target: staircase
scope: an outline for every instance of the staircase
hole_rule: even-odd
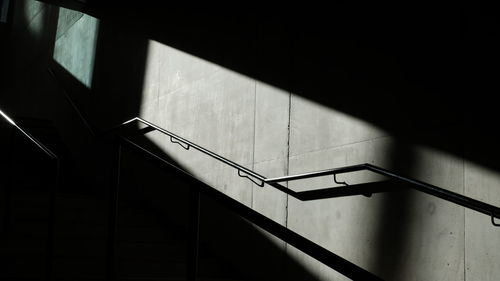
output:
[[[215,248],[200,237],[200,201],[205,196],[223,206],[245,220],[258,226],[349,278],[356,280],[381,280],[380,278],[320,246],[194,178],[189,174],[139,143],[136,137],[155,130],[169,136],[171,141],[185,149],[196,149],[236,169],[238,175],[260,186],[267,185],[303,201],[357,195],[371,196],[374,192],[392,192],[402,188],[411,188],[469,208],[489,216],[494,226],[499,226],[494,220],[500,216],[500,208],[369,164],[362,164],[276,178],[266,178],[187,140],[140,118],[136,117],[109,131],[114,135],[116,156],[109,193],[101,198],[71,192],[71,186],[53,193],[55,185],[72,185],[72,179],[62,180],[57,171],[59,166],[48,164],[36,150],[40,149],[54,160],[52,151],[27,134],[23,135],[38,146],[25,147],[31,142],[17,141],[9,131],[0,133],[11,141],[2,145],[2,154],[6,160],[2,162],[2,171],[9,171],[1,177],[3,188],[2,197],[4,205],[2,216],[2,280],[251,280],[255,276],[248,266],[244,272],[235,264],[246,255],[240,251],[234,259],[218,254],[222,248]],[[348,185],[336,180],[335,175],[365,170],[390,178],[384,181],[298,192],[289,189],[279,183],[333,174],[336,184]],[[218,229],[227,228],[233,231],[232,235],[218,240],[224,241],[238,238],[248,230],[234,222],[215,226]],[[123,162],[124,157],[139,157],[149,160],[157,169],[145,166],[133,158]],[[139,122],[147,126],[130,136],[129,124]],[[49,146],[58,146],[57,138],[45,138]],[[146,189],[165,184],[153,192]],[[128,148],[137,154],[126,154],[124,148]],[[51,130],[40,130],[42,137]],[[139,169],[139,176],[134,175],[134,169]],[[64,149],[56,150],[64,155]],[[254,259],[257,251],[249,257]],[[248,244],[244,239],[239,244]]]
[[[187,240],[180,230],[169,226],[167,222],[159,219],[157,215],[133,202],[127,202],[120,205],[119,228],[116,244],[117,280],[186,280],[186,266]],[[103,217],[107,209],[106,200],[92,198],[82,195],[61,194],[57,197],[53,273],[53,280],[104,280],[106,252],[106,217]],[[1,280],[45,280],[46,243],[48,218],[47,214],[48,204],[46,193],[30,189],[12,191],[11,198],[10,228],[5,242],[6,268]],[[228,264],[220,261],[214,256],[203,258],[200,262],[200,276],[204,276],[203,280],[244,280],[236,278],[237,272]]]
[[[49,228],[49,187],[53,182],[55,169],[39,151],[31,143],[21,136],[17,135],[7,126],[0,127],[2,164],[2,202],[6,202],[1,211],[2,232],[0,280],[46,280]],[[129,199],[120,200],[115,247],[116,265],[116,280],[186,280],[186,264],[188,243],[185,226],[173,224],[157,211],[148,207],[147,203],[129,194]],[[107,228],[107,217],[109,201],[105,198],[98,198],[84,194],[72,193],[67,186],[61,186],[55,201],[55,211],[53,256],[51,266],[51,280],[105,280],[106,266]],[[200,261],[199,276],[206,280],[244,280],[234,278],[237,274],[231,265],[204,251],[205,255]],[[37,120],[25,120],[23,127],[60,155],[66,155],[64,147],[48,123]],[[60,185],[71,185],[71,179],[67,178]],[[134,186],[129,186],[133,193]]]

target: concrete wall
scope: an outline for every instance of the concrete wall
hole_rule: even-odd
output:
[[[226,69],[154,41],[150,41],[143,102],[140,116],[268,177],[272,177],[363,163],[370,163],[394,170],[401,170],[419,179],[464,194],[464,162],[461,158],[422,146],[401,143],[383,130],[365,121]],[[371,198],[357,197],[320,200],[312,202],[301,202],[267,186],[262,188],[238,177],[235,170],[219,163],[196,151],[185,151],[165,138],[152,134],[151,139],[176,161],[191,172],[214,187],[321,245],[388,280],[464,280],[465,242],[464,209],[452,204],[411,191],[392,194],[378,194]],[[282,245],[285,251],[302,262],[322,280],[343,280],[339,274],[312,260],[292,247]],[[289,187],[299,191],[335,185],[331,176],[315,180],[295,182]],[[375,179],[364,173],[341,176],[347,183],[357,183]],[[492,229],[487,217],[481,215],[483,229]]]
[[[331,107],[238,73],[151,39],[148,46],[148,58],[140,116],[238,163],[269,177],[281,176],[362,163],[371,163],[444,188],[500,206],[498,173],[483,166],[471,163],[459,155],[405,138],[397,137],[367,120],[355,117]],[[195,175],[216,188],[339,255],[388,280],[494,280],[500,272],[498,251],[500,247],[496,228],[489,223],[490,218],[437,198],[413,191],[374,195],[370,199],[362,196],[302,202],[281,193],[268,186],[261,188],[237,176],[236,171],[194,151],[185,151],[165,138],[152,134],[151,139],[176,161]],[[342,280],[347,279],[290,246],[281,244],[284,250],[303,264],[321,280]],[[290,183],[290,188],[300,191],[334,185],[332,177],[325,177],[320,179]],[[351,184],[381,179],[367,173],[353,173],[340,178]],[[330,97],[343,96],[344,92],[336,92]]]
[[[449,77],[438,83],[433,80],[441,61],[438,54],[427,59],[428,66],[421,66],[416,58],[387,43],[380,52],[377,45],[350,39],[331,42],[318,30],[306,34],[285,16],[260,23],[261,17],[251,15],[245,24],[258,27],[245,29],[239,35],[214,31],[201,20],[190,25],[172,24],[172,20],[159,27],[144,26],[169,36],[159,36],[155,32],[145,35],[125,22],[102,21],[93,79],[84,78],[91,95],[81,98],[95,116],[103,117],[109,125],[137,115],[267,177],[274,177],[361,163],[371,163],[494,205],[500,206],[500,179],[498,171],[485,154],[497,155],[497,149],[490,146],[479,150],[477,140],[487,136],[486,129],[477,131],[472,142],[460,134],[476,124],[487,120],[471,118],[479,113],[463,106],[461,97],[440,87]],[[412,191],[373,195],[370,199],[362,196],[301,202],[267,186],[261,188],[238,176],[235,170],[192,150],[186,151],[159,134],[151,133],[147,136],[171,158],[201,180],[326,248],[387,280],[496,280],[500,273],[500,236],[488,217],[427,195]],[[305,267],[319,280],[345,280],[342,276],[283,242],[271,238],[274,244]],[[299,191],[335,185],[331,176],[318,179],[290,183],[289,188]],[[381,179],[361,172],[338,177],[351,184]],[[75,55],[58,46],[71,35],[70,28],[62,35],[56,35],[55,53],[69,59]],[[205,45],[222,51],[192,51],[191,45],[207,38]],[[67,16],[66,20],[76,27],[87,19]],[[229,44],[237,52],[219,57]],[[244,42],[243,59],[239,60],[239,41]],[[26,10],[30,18],[36,18],[35,6]],[[141,77],[130,87],[130,76],[135,74]],[[175,38],[190,38],[180,44]],[[84,48],[83,55],[95,52]],[[431,48],[422,43],[415,48]],[[36,26],[36,20],[31,20],[29,26]],[[70,40],[69,44],[78,44],[79,40]],[[212,35],[221,40],[209,41]]]

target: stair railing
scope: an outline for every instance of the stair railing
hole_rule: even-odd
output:
[[[118,139],[116,154],[117,163],[115,167],[113,192],[110,208],[110,230],[108,240],[108,280],[114,280],[113,266],[114,262],[114,237],[116,233],[116,223],[120,175],[121,149],[122,145],[133,148],[148,157],[160,163],[170,171],[189,182],[193,190],[191,191],[190,232],[194,238],[190,245],[190,250],[187,275],[189,280],[196,280],[197,267],[199,204],[199,192],[207,194],[249,221],[261,227],[286,242],[349,278],[356,280],[381,280],[379,277],[348,261],[266,217],[250,208],[203,183],[187,172],[131,140],[124,133],[124,129],[137,122],[146,126],[138,130],[140,134],[146,134],[153,131],[157,131],[169,137],[171,142],[177,144],[186,150],[193,149],[201,152],[237,170],[238,175],[251,181],[255,184],[262,187],[268,185],[302,201],[357,195],[371,196],[374,192],[389,192],[411,188],[485,214],[491,217],[491,221],[494,226],[500,226],[494,219],[500,217],[500,208],[424,182],[409,178],[370,164],[361,164],[274,178],[267,178],[217,154],[139,117],[135,117],[109,130],[105,134],[114,133]],[[332,176],[335,183],[343,186],[296,192],[279,183],[317,177],[321,176]],[[391,178],[390,180],[350,185],[337,180],[336,175],[360,171],[368,171]]]
[[[294,175],[272,178],[267,178],[234,162],[223,157],[205,148],[183,138],[156,125],[139,117],[135,117],[115,127],[107,132],[111,132],[129,126],[136,121],[147,126],[141,130],[141,133],[147,133],[153,131],[158,131],[170,137],[170,141],[179,145],[186,150],[192,148],[201,152],[211,157],[236,169],[240,177],[246,178],[262,188],[266,184],[288,194],[297,199],[304,201],[327,198],[357,195],[362,195],[369,196],[373,193],[395,191],[408,187],[479,212],[491,217],[491,221],[494,226],[500,226],[500,223],[495,223],[495,218],[500,219],[500,208],[466,196],[453,192],[437,186],[404,176],[374,165],[366,163],[329,169]],[[321,189],[299,192],[294,191],[278,183],[286,182],[331,175],[336,183],[345,185],[342,187],[329,187]],[[337,182],[336,175],[360,171],[364,170],[369,171],[390,178],[390,180],[372,183],[368,183],[349,185],[344,182]]]
[[[114,249],[116,226],[120,172],[121,150],[122,144],[135,149],[148,157],[157,161],[186,180],[193,183],[198,192],[191,192],[191,199],[190,225],[193,242],[190,247],[188,270],[188,280],[195,280],[197,268],[199,197],[200,191],[209,195],[240,215],[333,269],[354,280],[381,280],[380,278],[288,229],[248,207],[203,183],[185,171],[122,135],[118,132],[136,122],[147,126],[139,130],[142,135],[156,130],[170,137],[171,142],[177,144],[186,150],[193,148],[235,169],[240,177],[246,178],[261,187],[268,185],[297,199],[303,201],[359,195],[370,197],[373,193],[390,192],[398,191],[410,188],[442,199],[476,211],[489,216],[493,226],[500,226],[494,219],[500,219],[500,208],[472,198],[408,177],[403,176],[380,167],[367,163],[274,178],[267,178],[230,160],[139,117],[135,117],[108,130],[104,134],[116,133],[118,140],[115,151],[116,163],[111,196],[108,242],[107,280],[114,280]],[[279,183],[292,181],[331,175],[335,183],[342,186],[329,187],[299,192],[293,190]],[[348,184],[337,180],[336,175],[360,171],[364,170],[390,178],[384,181],[356,184]],[[97,131],[82,114],[66,91],[62,88],[65,95],[82,120],[93,134]],[[49,68],[49,73],[57,80],[53,72]]]
[[[24,136],[49,158],[52,161],[54,161],[56,167],[55,172],[54,184],[49,187],[48,194],[49,201],[48,218],[48,232],[46,250],[45,279],[48,281],[52,280],[52,272],[54,253],[54,240],[55,218],[55,201],[59,183],[60,169],[60,162],[58,156],[53,151],[48,148],[40,141],[19,125],[11,118],[0,109],[0,116],[12,126],[15,130],[19,132]],[[5,231],[7,235],[10,222],[9,219],[9,215],[11,190],[12,188],[9,183],[6,189],[6,206]]]
[[[58,159],[57,155],[50,150],[45,145],[30,134],[24,129],[20,126],[11,118],[1,110],[0,111],[0,116],[1,116],[10,124],[17,130],[25,136],[28,140],[34,144],[45,154],[51,159]]]
[[[270,233],[274,236],[293,246],[308,255],[312,257],[347,277],[353,280],[373,281],[382,279],[370,272],[347,260],[335,254],[321,246],[293,231],[219,191],[197,179],[190,174],[173,164],[124,136],[118,136],[119,143],[117,147],[118,155],[117,167],[119,167],[121,146],[126,146],[135,150],[165,168],[167,172],[174,174],[176,178],[187,184],[190,188],[189,192],[190,200],[188,235],[190,237],[189,246],[187,274],[187,280],[193,281],[198,279],[197,274],[199,239],[199,205],[200,193],[204,194],[245,219]],[[113,212],[112,221],[114,224],[109,226],[115,229],[110,232],[116,234],[116,224],[119,182],[119,172],[113,174],[118,175],[115,179],[115,183],[116,191],[113,197],[115,204],[111,209]],[[107,280],[116,280],[114,272],[110,272]],[[113,262],[114,253],[110,252],[111,257],[108,261]],[[110,237],[111,245],[114,244],[114,238]],[[109,265],[108,269],[113,269],[114,265]]]

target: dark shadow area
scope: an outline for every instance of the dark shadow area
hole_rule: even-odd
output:
[[[43,119],[50,120],[52,119],[43,108],[47,108],[53,101],[50,94],[50,90],[45,87],[40,87],[39,91],[44,94],[36,95],[31,92],[30,85],[42,85],[46,86],[44,77],[37,75],[40,65],[48,61],[52,58],[46,54],[47,48],[49,53],[55,35],[55,31],[57,23],[57,15],[51,15],[57,9],[44,9],[36,11],[34,14],[26,12],[24,2],[20,1],[11,1],[10,6],[8,28],[3,35],[2,42],[4,52],[2,52],[2,68],[0,69],[2,85],[3,90],[0,96],[2,103],[16,108],[15,114],[11,114],[8,107],[4,109],[10,116],[14,117],[18,116],[27,117],[36,116]],[[24,92],[31,97],[33,103],[27,103],[26,101],[18,99],[11,92]],[[36,17],[38,22],[30,26],[30,22]],[[18,77],[22,77],[25,83],[20,83]],[[52,20],[55,16],[56,21]]]
[[[498,72],[499,56],[497,52],[499,23],[494,11],[497,6],[488,2],[474,3],[457,2],[452,5],[435,3],[350,5],[339,1],[328,8],[287,7],[278,9],[257,7],[250,7],[226,13],[214,8],[198,8],[162,7],[153,1],[146,1],[132,8],[102,4],[90,1],[83,9],[100,17],[124,23],[124,28],[139,32],[147,37],[311,100],[367,121],[406,141],[428,145],[461,156],[464,152],[463,143],[468,142],[465,158],[498,170],[497,157],[500,153],[495,147],[500,137],[493,129],[497,121],[493,99],[498,87],[494,82]],[[69,3],[64,1],[48,1],[59,3]]]
[[[254,9],[227,14],[211,10],[157,9],[150,7],[134,11],[134,17],[147,19],[133,27],[144,31],[147,36],[164,44],[189,53],[334,109],[367,121],[387,131],[398,139],[400,144],[388,157],[402,174],[412,174],[411,163],[415,160],[411,151],[403,143],[427,145],[480,164],[496,171],[500,169],[498,161],[500,150],[496,148],[500,136],[495,129],[498,119],[494,94],[499,91],[494,82],[498,71],[498,22],[491,6],[481,2],[468,6],[461,2],[453,5],[431,4],[384,6],[379,3],[375,6],[353,7],[337,2],[334,7],[323,11],[303,9],[287,9],[264,12]],[[377,236],[379,259],[375,267],[389,278],[399,275],[403,264],[412,198],[412,192],[387,194],[381,212]],[[117,19],[132,17],[126,9],[108,10],[104,7],[100,11],[107,16]]]
[[[50,190],[56,185],[57,171],[57,164],[22,134],[11,126],[5,126],[3,119],[0,128],[0,134],[2,138],[1,162],[0,169],[1,202],[0,219],[0,279],[9,281],[14,276],[21,278],[42,280],[45,276],[46,269],[49,216],[49,202]]]
[[[497,75],[498,23],[489,7],[467,7],[459,2],[455,6],[433,5],[386,7],[352,7],[338,2],[326,11],[299,9],[235,11],[231,14],[203,9],[164,8],[146,0],[131,7],[117,6],[109,7],[96,1],[87,1],[86,6],[76,1],[47,1],[78,9],[101,18],[92,90],[86,88],[56,63],[50,63],[63,87],[96,130],[103,130],[139,114],[148,40],[152,39],[249,76],[376,125],[405,141],[432,146],[496,170],[500,169],[496,160],[500,153],[496,146],[500,138],[495,129],[498,118],[491,94],[499,91],[492,82]],[[64,140],[76,152],[72,157],[81,160],[72,168],[75,185],[67,190],[79,190],[104,198],[110,164],[109,145],[101,143],[90,136],[69,104],[48,100],[36,106],[55,109],[55,116],[72,116],[70,120],[62,120],[57,125],[65,131]],[[390,253],[375,266],[390,276],[397,276],[398,263],[402,258],[408,209],[411,204],[411,195],[388,194],[386,207],[382,211],[377,239],[381,241],[378,253]],[[228,235],[253,242],[246,244],[240,241],[234,245],[247,247],[241,250],[220,242],[219,247],[240,252],[263,252],[276,257],[275,264],[253,264],[272,276],[279,273],[284,254],[249,224],[234,216],[223,217],[220,210],[207,200],[204,224],[216,217],[215,228],[204,226],[207,232],[216,229],[228,230]],[[145,211],[165,215],[165,200],[173,200],[158,183],[171,180],[150,175],[143,178],[148,169],[138,166],[136,179],[129,182],[130,188],[143,185],[139,202],[133,203],[136,208],[155,207]],[[403,173],[410,173],[413,154],[405,148],[396,147],[390,156]],[[57,22],[57,14],[51,14],[49,29],[41,32],[53,41]],[[23,115],[36,116],[45,111],[32,107],[21,111]],[[174,216],[168,219],[176,230],[186,228]],[[245,235],[241,236],[231,233],[235,224]],[[171,201],[170,207],[180,208],[181,201]],[[304,280],[313,278],[304,270]],[[228,256],[219,256],[223,260],[231,264]],[[170,232],[169,228],[162,226],[160,232]],[[212,233],[211,238],[225,238]],[[52,79],[42,75],[34,75],[43,79]],[[24,108],[18,103],[11,108]]]
[[[185,276],[186,256],[189,241],[188,208],[188,194],[193,185],[199,185],[196,180],[186,181],[186,177],[181,177],[176,173],[162,165],[160,161],[148,158],[134,150],[124,147],[124,154],[122,172],[121,198],[123,214],[120,235],[122,240],[142,238],[152,244],[151,239],[161,239],[165,245],[170,245],[161,254],[154,251],[141,255],[153,259],[151,265],[151,272],[170,269],[168,275],[162,276],[181,277]],[[201,279],[217,278],[245,280],[276,280],[282,278],[286,263],[293,267],[295,272],[307,280],[317,280],[298,263],[284,253],[282,248],[273,243],[250,223],[237,214],[223,207],[220,202],[215,201],[208,195],[202,195],[200,203],[200,242],[198,275]],[[126,209],[136,205],[147,212],[148,218],[144,218],[140,225],[133,225],[134,216],[137,216],[137,212],[131,216]],[[146,233],[137,233],[137,228],[151,226],[151,219],[157,220],[154,224],[162,226],[151,230],[151,236],[146,238]],[[142,263],[138,263],[135,266],[139,271]],[[142,146],[148,146],[147,142],[139,142]],[[166,154],[161,157],[172,161]],[[162,236],[158,238],[158,232],[163,232]],[[135,255],[137,259],[142,259],[140,255]],[[161,263],[156,262],[163,259]]]
[[[374,251],[377,255],[375,263],[369,268],[376,268],[379,276],[387,280],[399,280],[403,279],[407,276],[405,271],[406,255],[410,247],[408,239],[412,230],[410,223],[411,215],[415,200],[415,191],[409,188],[398,192],[390,192],[382,195],[382,205],[378,212],[376,228],[373,238],[376,243]],[[401,174],[410,174],[415,171],[413,166],[415,161],[415,153],[409,144],[400,142],[393,145],[389,151],[390,159],[389,167],[393,170]]]
[[[139,115],[148,37],[130,21],[123,22],[104,17],[100,20],[92,88],[88,89],[79,82],[67,71],[52,60],[53,45],[47,48],[47,55],[40,50],[40,57],[32,61],[28,60],[18,64],[37,65],[29,74],[36,80],[20,87],[28,73],[22,69],[10,74],[10,96],[5,101],[8,110],[20,115],[38,119],[42,116],[49,116],[54,119],[70,154],[71,163],[64,163],[72,181],[59,187],[58,208],[59,216],[56,222],[56,258],[53,265],[53,274],[58,277],[86,279],[90,276],[101,276],[105,273],[104,261],[106,222],[106,201],[109,189],[112,162],[109,143],[95,138],[81,121],[71,104],[60,93],[65,90],[96,133],[127,119]],[[129,196],[134,199],[143,197],[127,206],[127,200],[123,202],[128,210],[125,217],[119,217],[119,224],[127,228],[128,216],[133,216],[135,222],[150,220],[150,227],[158,227],[156,231],[166,235],[163,239],[175,239],[185,234],[182,220],[183,190],[171,177],[166,179],[159,175],[148,175],[147,166],[134,165],[136,181],[131,176],[124,186],[125,190],[138,186],[140,191]],[[238,233],[239,239],[253,241],[247,257],[258,256],[258,248],[268,254],[268,260],[257,259],[252,262],[257,268],[249,268],[234,260],[228,253],[229,246],[220,247],[212,245],[211,237],[207,236],[202,248],[202,256],[209,258],[208,264],[202,266],[201,275],[210,276],[214,267],[220,266],[225,274],[242,278],[254,276],[266,276],[270,279],[279,279],[279,271],[268,272],[270,264],[286,262],[281,248],[273,248],[267,238],[236,216],[228,215],[234,225],[222,224],[221,230],[229,229]],[[144,248],[137,242],[132,250],[130,241],[137,224],[119,234],[119,238],[127,242],[118,246],[118,255],[126,258],[139,253],[146,257],[158,252],[154,243]],[[40,49],[48,42],[54,43],[58,19],[57,8],[46,6]],[[136,260],[128,259],[117,267],[126,276],[138,276],[152,269],[145,259],[138,265]],[[13,40],[11,47],[30,46],[24,50],[16,50],[16,56],[26,52],[32,54],[30,50],[37,38],[28,36],[21,41]],[[289,260],[298,271],[309,280],[315,279],[296,262]],[[22,1],[17,1],[16,10],[22,14],[25,8]],[[48,64],[59,81],[54,81],[46,69]],[[27,93],[22,99],[15,99],[13,92]],[[22,107],[34,97],[39,97],[29,108]],[[176,264],[171,270],[182,272],[182,264]],[[20,26],[27,25],[28,19],[17,19]],[[165,180],[172,188],[166,190],[162,185]],[[203,202],[203,212],[211,212],[211,207],[206,207]],[[46,87],[42,93],[37,92],[39,86]],[[218,219],[227,220],[223,214],[218,214]],[[147,234],[141,233],[139,237],[150,239]],[[160,258],[155,265],[160,266],[164,260]],[[14,59],[10,59],[11,66],[17,63]],[[41,97],[48,99],[38,104]],[[150,147],[154,148],[155,144],[149,143]],[[169,251],[161,252],[168,255]]]
[[[153,183],[141,188],[142,192],[145,196],[140,196],[141,200],[146,200],[149,209],[154,209],[158,212],[166,212],[159,217],[170,219],[164,223],[175,225],[182,225],[180,229],[188,229],[185,224],[188,211],[186,202],[179,199],[188,197],[187,192],[193,188],[201,193],[200,230],[199,277],[208,278],[215,276],[219,278],[237,278],[241,280],[274,280],[284,278],[284,273],[288,272],[287,278],[291,280],[317,280],[314,276],[299,263],[285,253],[284,245],[280,239],[274,240],[265,235],[266,231],[311,255],[333,269],[349,276],[354,280],[379,280],[378,278],[353,264],[323,248],[314,242],[302,237],[250,208],[190,176],[187,172],[182,172],[176,164],[166,163],[155,155],[151,154],[138,153],[135,157],[139,157],[133,164],[143,163],[144,159],[148,159],[158,166],[163,173],[149,174],[144,178],[144,173],[128,183],[137,183],[128,188],[136,189],[145,182]],[[143,148],[138,149],[133,145],[124,145],[142,153]],[[140,167],[148,167],[151,172],[156,169],[152,166],[141,164]],[[134,170],[126,170],[129,176],[134,179]],[[180,189],[174,191],[170,187],[172,183]],[[158,175],[167,178],[158,181]],[[137,165],[130,165],[135,170],[139,169]],[[133,192],[131,196],[136,196],[137,192]],[[180,196],[171,196],[176,192]],[[170,216],[175,213],[175,217]]]

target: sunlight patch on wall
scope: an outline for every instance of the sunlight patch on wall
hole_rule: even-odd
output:
[[[24,1],[24,17],[28,25],[27,24],[28,29],[34,37],[39,38],[42,34],[41,35],[44,25],[44,21],[46,10],[45,4],[37,1]]]
[[[56,61],[69,72],[79,81],[89,88],[91,87],[95,56],[97,37],[99,25],[99,21],[95,18],[77,11],[61,8],[59,14],[56,37],[53,56],[54,60]]]
[[[254,106],[256,82],[251,78],[211,62],[156,41],[149,40],[140,112],[141,117],[235,162],[251,167],[253,159]],[[153,132],[147,135],[150,141],[164,151],[172,161],[184,168],[199,179],[222,191],[227,195],[246,204],[251,204],[251,195],[252,189],[249,181],[241,180],[235,170],[193,149],[186,151],[178,145],[171,143],[169,138]]]
[[[9,0],[2,0],[4,1],[0,1],[0,22],[5,23],[7,23],[7,19],[9,6]]]
[[[253,146],[246,140],[253,140],[255,89],[255,80],[211,62],[158,42],[151,40],[149,43],[146,63],[140,116],[148,120],[158,120],[158,125],[195,142],[199,142],[208,148],[241,163],[251,163],[251,159]],[[245,149],[236,146],[239,142],[243,142]],[[179,156],[185,158],[185,154]]]

